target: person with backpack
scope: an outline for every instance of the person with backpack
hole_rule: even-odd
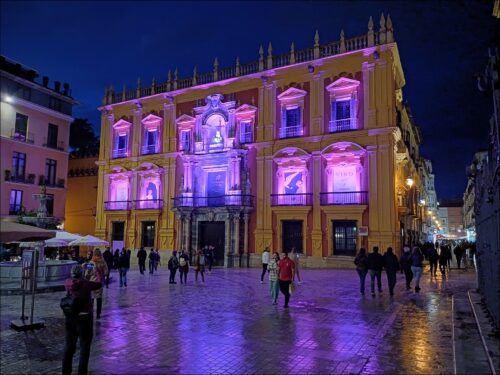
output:
[[[65,316],[65,345],[63,354],[62,371],[62,375],[70,375],[72,372],[72,363],[74,354],[76,350],[76,344],[79,339],[80,343],[80,353],[78,369],[78,374],[88,374],[88,365],[93,334],[93,309],[91,296],[91,292],[103,287],[101,282],[88,281],[84,277],[84,271],[82,265],[77,264],[72,267],[71,272],[71,277],[66,280],[64,285],[69,297],[73,298],[73,311]]]
[[[106,286],[106,288],[108,288],[110,279],[110,274],[111,270],[113,267],[113,255],[111,252],[109,247],[107,247],[103,254],[103,258],[106,264],[108,269],[105,280]]]
[[[102,284],[105,279],[107,273],[108,275],[108,269],[99,249],[96,249],[94,253],[91,262],[87,263],[88,268],[88,272],[86,275],[87,280],[101,282]],[[96,313],[96,319],[100,319],[102,308],[102,303],[103,289],[101,288],[93,292],[92,296],[95,301],[97,306]]]
[[[384,262],[384,267],[386,271],[389,291],[391,298],[394,294],[394,288],[396,284],[397,278],[397,272],[399,269],[399,260],[397,256],[393,252],[392,247],[388,247],[386,251],[383,256]]]
[[[411,282],[413,278],[413,273],[411,269],[411,254],[410,249],[408,246],[404,246],[403,251],[403,253],[400,259],[400,261],[401,271],[404,272],[406,281],[406,290],[411,290]]]
[[[437,267],[439,256],[436,249],[432,244],[428,251],[428,258],[430,265],[430,271],[431,277],[434,276],[435,278],[437,271]]]
[[[128,270],[130,267],[130,259],[128,254],[124,247],[120,254],[118,263],[120,279],[120,287],[124,287],[123,286],[127,287],[127,274]]]
[[[154,273],[156,267],[155,266],[156,256],[152,247],[148,256],[149,260],[149,273],[152,274]]]
[[[441,245],[440,249],[439,260],[439,268],[442,275],[444,277],[446,276],[447,260],[448,258],[446,248],[444,245]]]
[[[372,296],[375,296],[375,277],[377,280],[377,284],[379,293],[382,293],[381,278],[381,273],[384,265],[384,261],[382,256],[379,252],[378,246],[374,246],[372,252],[368,256],[368,269],[370,274],[371,282],[371,292]]]
[[[360,293],[364,295],[365,287],[365,282],[366,276],[368,272],[368,259],[366,255],[366,249],[362,247],[359,251],[355,258],[354,263],[356,266],[356,270],[358,274],[360,281]]]
[[[160,255],[159,250],[157,249],[155,250],[154,251],[154,269],[156,273],[157,271],[157,269],[160,264],[161,266]]]
[[[195,273],[195,277],[196,283],[198,280],[198,273],[201,273],[202,283],[204,283],[204,276],[206,259],[205,256],[201,250],[199,250],[197,255],[195,258],[195,267],[196,265]]]
[[[187,282],[187,276],[189,269],[189,257],[185,252],[183,249],[179,257],[179,263],[180,281],[182,285],[183,283],[183,278],[184,280],[184,284],[188,283]]]
[[[174,250],[168,262],[168,268],[170,272],[169,280],[169,284],[176,284],[175,280],[175,276],[176,272],[179,267],[179,261],[177,257],[177,251]]]

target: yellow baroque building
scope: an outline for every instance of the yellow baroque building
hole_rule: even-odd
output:
[[[341,36],[339,41],[321,45],[317,31],[312,48],[296,51],[292,45],[289,53],[274,55],[270,44],[266,56],[261,46],[257,61],[221,69],[216,58],[212,72],[200,74],[194,68],[193,77],[179,79],[176,69],[166,82],[151,85],[121,92],[107,89],[100,109],[102,116],[95,234],[112,242],[114,248],[155,247],[164,252],[179,250],[194,251],[206,245],[214,246],[217,264],[227,267],[257,265],[263,249],[268,243],[273,251],[295,250],[304,254],[302,264],[308,267],[338,267],[350,265],[357,249],[392,246],[399,252],[401,245],[415,243],[421,239],[422,208],[418,204],[421,191],[418,164],[419,133],[402,101],[402,91],[405,81],[397,46],[393,38],[392,21],[381,16],[379,31],[374,31],[371,17],[366,34],[352,38]]]

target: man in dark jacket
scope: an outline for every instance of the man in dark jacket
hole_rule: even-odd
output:
[[[410,285],[413,278],[413,273],[411,269],[411,262],[412,264],[410,248],[406,246],[403,249],[403,253],[400,260],[401,268],[405,275],[406,283],[406,289],[408,290],[412,289]]]
[[[463,255],[463,251],[460,245],[457,245],[454,249],[454,253],[456,258],[458,269],[462,268],[461,267],[461,262]]]
[[[123,248],[120,254],[119,258],[118,263],[120,278],[120,287],[124,287],[123,286],[127,287],[127,274],[128,270],[130,267],[130,258],[128,252]]]
[[[72,373],[72,362],[75,351],[78,337],[80,341],[80,354],[78,370],[78,374],[85,375],[88,371],[88,364],[90,353],[90,349],[93,336],[93,309],[91,295],[91,291],[100,289],[102,286],[102,282],[94,282],[86,280],[83,276],[83,267],[80,265],[74,265],[71,271],[71,278],[67,279],[64,284],[67,292],[72,296],[81,301],[82,310],[76,315],[66,316],[65,326],[66,334],[62,368],[63,375],[68,375]]]
[[[113,267],[113,255],[111,252],[109,247],[107,247],[103,254],[103,258],[107,266],[108,270],[105,280],[106,288],[109,286],[110,272]]]
[[[373,297],[375,294],[375,278],[377,278],[377,284],[379,293],[382,293],[381,282],[381,275],[382,269],[384,265],[384,261],[382,255],[379,254],[379,248],[376,246],[373,247],[373,252],[368,255],[368,269],[370,274],[371,282],[371,290]]]
[[[394,296],[394,288],[397,280],[396,276],[399,269],[399,261],[397,257],[393,252],[392,247],[388,247],[383,257],[384,263],[384,267],[386,271],[390,296]]]
[[[438,261],[439,257],[438,253],[435,247],[432,245],[433,246],[428,249],[428,257],[430,265],[430,270],[431,276],[436,276],[437,268]]]
[[[145,268],[145,263],[147,258],[147,254],[146,250],[142,247],[141,247],[137,254],[138,261],[140,273],[143,274],[144,274]]]

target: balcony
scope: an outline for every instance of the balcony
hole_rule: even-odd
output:
[[[124,148],[125,149],[114,149],[112,152],[112,158],[123,158],[128,157],[128,149]]]
[[[28,132],[21,132],[14,130],[16,129],[11,129],[11,133],[10,138],[17,141],[22,142],[33,144],[34,142],[34,137],[32,133]]]
[[[354,191],[352,192],[328,192],[320,193],[320,205],[364,205],[368,204],[368,191]]]
[[[357,128],[357,119],[355,118],[346,118],[348,119],[333,120],[329,122],[329,131],[330,133],[356,130]]]
[[[143,145],[142,148],[142,155],[156,154],[159,153],[159,149],[158,145],[154,144],[156,145]],[[123,156],[117,156],[120,157],[125,157]]]
[[[4,181],[8,182],[12,182],[29,184],[33,184],[35,183],[36,175],[34,174],[28,174],[27,178],[25,174],[19,175],[15,175],[9,170],[5,170],[4,173]]]
[[[135,200],[134,203],[135,209],[139,210],[148,209],[159,209],[163,208],[163,200],[159,199],[153,199],[149,200],[145,199],[147,200]]]
[[[279,137],[282,138],[286,138],[299,137],[303,135],[303,125],[298,125],[300,126],[282,127],[279,130]]]
[[[241,133],[240,136],[240,142],[241,144],[252,143],[253,141],[253,134],[252,132],[248,132],[246,133]]]
[[[42,145],[45,147],[55,149],[62,151],[66,151],[65,145],[64,141],[48,142],[46,138],[45,141],[46,142]]]
[[[173,198],[173,204],[175,208],[188,207],[223,207],[228,206],[249,207],[253,207],[253,196],[249,195],[222,195],[224,196],[208,197],[198,197],[182,196]]]
[[[106,201],[104,202],[106,211],[117,210],[131,210],[132,206],[132,202],[130,201]]]
[[[300,194],[271,194],[271,206],[308,206],[312,205],[313,197],[313,193],[304,193]]]

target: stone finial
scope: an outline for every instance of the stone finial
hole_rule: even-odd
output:
[[[152,81],[151,94],[154,94],[155,92],[155,88],[156,84],[155,82],[155,78],[153,77]]]
[[[391,14],[388,14],[386,23],[387,29],[387,37],[386,39],[388,44],[394,42],[393,27],[392,21],[390,15]]]
[[[169,69],[167,77],[167,81],[170,82],[172,77],[171,69]]]
[[[319,33],[317,29],[315,34],[314,41],[314,50],[313,48],[314,58],[316,59],[320,57],[319,39]]]
[[[259,71],[263,71],[264,69],[264,51],[262,45],[260,45],[259,54]]]
[[[108,102],[108,90],[107,85],[104,90],[104,95],[102,99],[102,105],[110,104]]]
[[[239,55],[236,59],[236,64],[235,75],[238,76],[240,75],[240,68]]]
[[[295,51],[294,44],[292,41],[290,49],[290,64],[294,64],[296,62],[295,55]]]
[[[371,16],[370,17],[368,23],[367,43],[367,46],[370,47],[374,46],[374,37],[373,24],[373,20]]]
[[[176,90],[178,85],[178,69],[177,66],[174,72],[174,76],[173,89]]]
[[[193,77],[192,84],[193,86],[197,84],[197,66],[195,66],[193,70]]]
[[[340,53],[346,52],[345,42],[344,31],[342,28],[340,35]]]
[[[218,66],[219,68],[218,58],[216,57],[214,61],[213,68],[213,77],[214,81],[217,81],[218,79]]]
[[[385,44],[386,42],[386,23],[385,18],[383,13],[382,12],[381,17],[379,23],[380,27],[379,32],[379,43],[381,44]]]
[[[272,53],[272,46],[271,41],[268,46],[267,66],[268,69],[272,68],[273,64]]]
[[[123,84],[122,95],[122,101],[125,101],[126,99],[126,86],[127,85]]]
[[[141,95],[141,81],[140,76],[137,81],[136,96],[138,99]]]

